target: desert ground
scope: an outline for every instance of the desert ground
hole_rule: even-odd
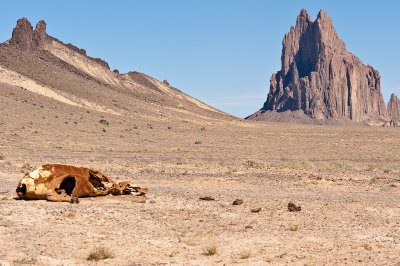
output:
[[[144,119],[86,111],[76,108],[67,113],[62,112],[55,118],[38,105],[34,105],[31,112],[37,112],[35,122],[22,113],[7,114],[7,108],[1,108],[0,139],[1,154],[0,169],[0,265],[36,264],[41,265],[184,265],[349,264],[399,264],[400,240],[400,175],[399,130],[395,128],[381,128],[361,126],[326,126],[255,122],[236,119],[149,121]],[[117,181],[131,181],[150,190],[146,197],[127,196],[110,196],[81,199],[79,204],[58,202],[17,200],[15,189],[23,175],[44,163],[59,163],[92,168],[100,171]],[[97,248],[101,248],[110,253],[108,258],[98,261],[88,260],[89,255]],[[287,205],[291,202],[301,206],[301,211],[290,212]],[[242,205],[231,205],[235,199],[243,199]],[[213,201],[203,201],[199,197],[212,197]],[[110,125],[99,123],[99,119],[106,119]],[[258,213],[250,212],[256,208],[262,208]]]

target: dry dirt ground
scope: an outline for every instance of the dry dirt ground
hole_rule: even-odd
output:
[[[81,114],[69,113],[48,122],[48,116],[37,115],[37,121],[24,121],[23,117],[7,116],[4,109],[0,126],[1,161],[0,165],[0,264],[75,265],[91,264],[122,265],[220,265],[245,264],[249,265],[282,264],[400,264],[400,176],[399,129],[388,128],[350,127],[262,123],[235,120],[199,122],[190,121],[149,123],[115,115],[104,115],[110,125],[99,124],[100,115],[94,112]],[[134,196],[112,196],[81,199],[79,204],[16,200],[16,184],[24,174],[43,163],[60,163],[93,168],[101,171],[117,181],[130,180],[150,190],[145,202]],[[86,260],[95,247],[103,247],[112,253],[113,257],[96,262]],[[301,206],[301,212],[288,212],[289,201]],[[245,202],[241,205],[235,206],[231,203],[238,197]],[[215,201],[202,201],[199,197],[213,197]],[[262,208],[259,213],[251,213],[253,208]]]

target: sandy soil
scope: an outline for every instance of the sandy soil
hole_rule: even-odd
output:
[[[70,135],[56,147],[52,147],[52,137],[44,133],[25,142],[22,137],[3,136],[3,144],[0,180],[1,184],[0,217],[0,258],[1,262],[63,265],[97,264],[86,259],[93,248],[102,247],[109,249],[115,256],[98,263],[113,265],[189,264],[194,265],[252,264],[256,265],[273,264],[394,264],[399,262],[398,255],[400,250],[399,177],[398,155],[386,151],[392,146],[398,147],[397,131],[393,129],[315,126],[244,122],[237,125],[224,123],[201,127],[182,123],[170,124],[171,129],[156,124],[151,128],[144,126],[122,139],[107,133],[98,140],[88,141],[88,136]],[[43,162],[62,163],[91,167],[102,171],[117,181],[130,180],[151,190],[143,204],[136,196],[112,196],[83,199],[77,204],[16,200],[14,190],[23,173],[35,168]],[[300,212],[289,212],[287,206],[290,201],[302,207]],[[212,247],[216,248],[216,254],[209,256],[203,253]],[[243,199],[243,205],[233,207],[232,203],[237,198]],[[125,126],[112,122],[110,127],[117,131]],[[205,196],[213,197],[216,201],[205,201],[198,199]],[[45,136],[48,140],[43,143],[34,142]],[[259,213],[251,213],[252,208],[262,208]],[[76,138],[74,142],[67,141],[72,137]],[[376,138],[376,143],[367,141]]]

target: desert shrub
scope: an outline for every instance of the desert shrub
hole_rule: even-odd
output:
[[[211,246],[204,247],[203,250],[203,254],[207,256],[210,256],[215,255],[217,250],[215,245],[211,245]]]
[[[258,161],[249,159],[250,160],[246,160],[243,164],[243,165],[248,168],[252,168],[261,169],[262,168],[262,164],[259,162]]]
[[[104,247],[96,247],[90,252],[87,258],[87,260],[94,261],[98,261],[110,258],[114,258],[114,254],[108,249]]]
[[[251,256],[251,252],[249,251],[243,251],[239,254],[239,258],[242,259],[247,259]]]

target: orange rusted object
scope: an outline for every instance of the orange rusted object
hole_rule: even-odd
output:
[[[28,173],[22,178],[17,187],[16,191],[20,199],[45,199],[51,201],[61,201],[74,202],[74,199],[81,197],[87,197],[102,196],[110,194],[115,195],[122,195],[136,193],[139,195],[143,195],[147,193],[147,189],[136,186],[129,182],[121,182],[117,184],[110,178],[98,171],[91,169],[58,164],[46,164],[32,172]]]

